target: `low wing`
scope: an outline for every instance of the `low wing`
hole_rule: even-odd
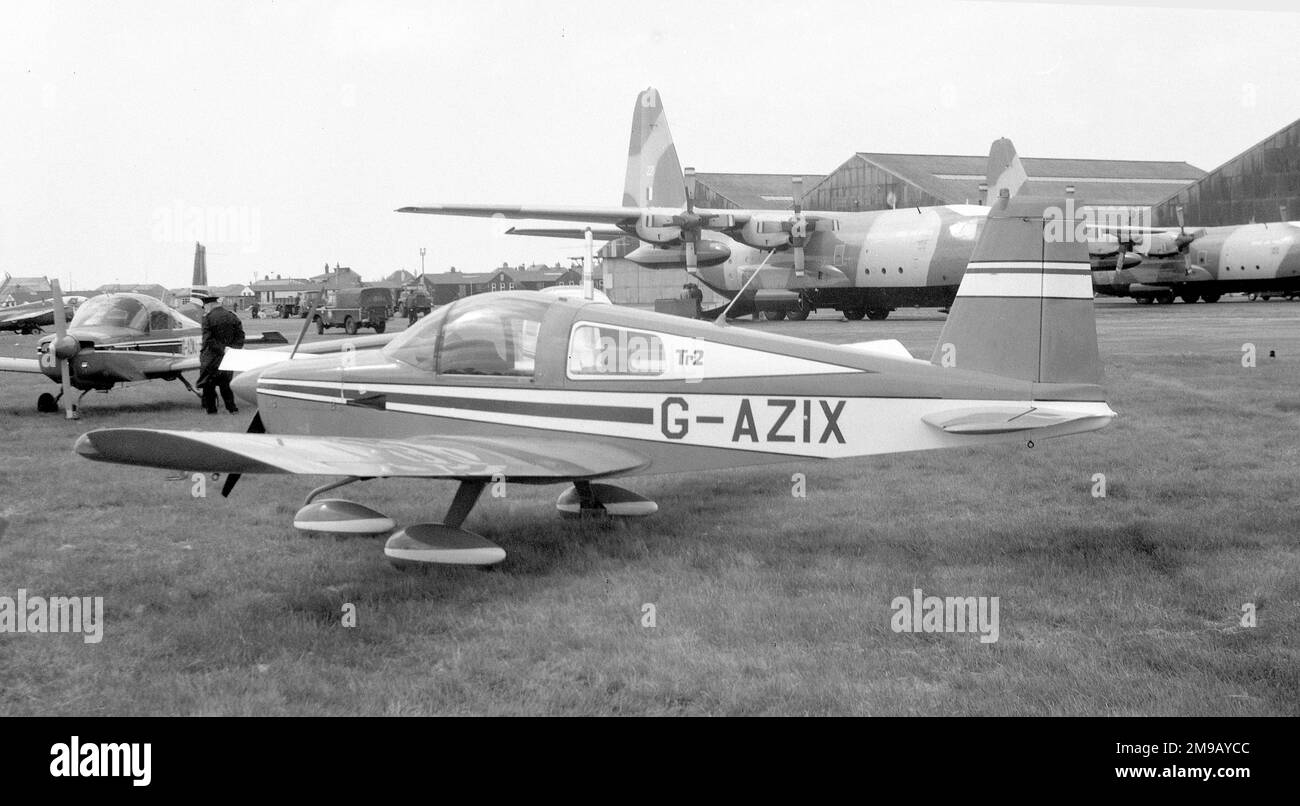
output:
[[[646,457],[598,441],[571,439],[434,436],[393,439],[113,428],[87,432],[77,440],[74,450],[88,459],[131,465],[202,472],[247,473],[283,473],[363,477],[486,478],[500,475],[517,481],[589,479],[624,473],[647,465]]]
[[[18,327],[26,323],[41,325],[48,324],[53,321],[53,306],[48,304],[41,304],[37,303],[12,307],[7,309],[0,308],[0,327]],[[41,320],[49,318],[50,322],[42,322]]]
[[[40,367],[39,360],[35,359],[0,357],[0,371],[5,371],[31,373],[41,373],[42,371]]]
[[[200,358],[196,355],[181,356],[169,355],[155,358],[144,362],[139,367],[145,379],[174,374],[179,372],[196,370],[200,369]]]

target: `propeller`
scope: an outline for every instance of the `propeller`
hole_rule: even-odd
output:
[[[77,340],[68,334],[66,310],[58,279],[53,279],[50,283],[54,306],[54,322],[56,330],[56,337],[48,347],[60,369],[62,390],[61,395],[65,402],[66,419],[72,420],[79,419],[75,400],[72,393],[71,372],[70,362],[79,352],[80,346]]]
[[[1196,236],[1187,234],[1185,229],[1184,210],[1183,206],[1180,205],[1176,207],[1176,215],[1179,226],[1179,235],[1177,236],[1176,243],[1179,251],[1183,251],[1191,242],[1195,240]]]
[[[696,186],[695,168],[687,167],[684,171],[686,202],[686,211],[683,217],[682,236],[685,247],[686,267],[687,272],[694,275],[698,268],[697,259],[697,247],[702,227],[702,223],[694,210]],[[696,226],[687,226],[685,222],[693,222]]]
[[[1117,257],[1115,270],[1120,272],[1124,267],[1124,257],[1127,252],[1131,252],[1134,246],[1137,242],[1133,237],[1131,221],[1131,216],[1126,216],[1127,238],[1124,237],[1125,231],[1117,228],[1116,232],[1117,244]]]
[[[790,243],[794,253],[794,266],[796,273],[803,273],[805,266],[805,258],[804,247],[807,243],[808,229],[808,223],[802,213],[802,203],[803,177],[792,177],[792,193],[794,217],[791,219],[789,228],[790,236]]]

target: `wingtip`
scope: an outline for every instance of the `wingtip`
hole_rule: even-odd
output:
[[[74,452],[87,459],[98,460],[102,456],[93,443],[93,436],[94,432],[88,432],[78,437],[74,445]]]

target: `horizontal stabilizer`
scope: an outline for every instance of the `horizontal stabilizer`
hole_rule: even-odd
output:
[[[1086,410],[1074,411],[1018,406],[987,407],[935,412],[921,416],[924,422],[947,433],[978,435],[998,434],[1031,431],[1072,424],[1091,426],[1071,430],[1089,430],[1103,426],[1113,418],[1114,412],[1103,404],[1099,407],[1094,404]]]
[[[921,363],[930,363],[914,357],[898,339],[888,339],[886,340],[875,340],[848,344],[844,346],[850,349],[882,357],[914,361]]]
[[[641,455],[602,443],[573,439],[426,436],[404,439],[378,439],[320,436],[111,428],[86,432],[76,442],[75,451],[88,459],[132,465],[201,472],[248,473],[284,473],[333,476],[489,479],[499,475],[516,480],[559,480],[596,478],[637,469],[648,463]]]

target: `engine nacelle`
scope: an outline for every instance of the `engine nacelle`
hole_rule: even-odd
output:
[[[680,226],[675,225],[671,216],[646,214],[639,217],[636,224],[636,236],[644,242],[658,244],[669,244],[681,242],[682,230]]]
[[[779,219],[765,219],[751,218],[743,227],[739,233],[738,240],[751,247],[761,249],[775,249],[788,245],[790,241],[790,233],[786,227],[788,222],[785,218]]]
[[[653,269],[676,268],[685,268],[685,247],[677,245],[666,247],[641,245],[624,255],[625,259],[644,267]],[[724,244],[709,240],[701,240],[696,246],[697,266],[706,267],[724,263],[731,255],[731,250]]]
[[[1177,237],[1161,233],[1151,234],[1145,253],[1152,257],[1169,257],[1177,254],[1181,251],[1179,246]]]

